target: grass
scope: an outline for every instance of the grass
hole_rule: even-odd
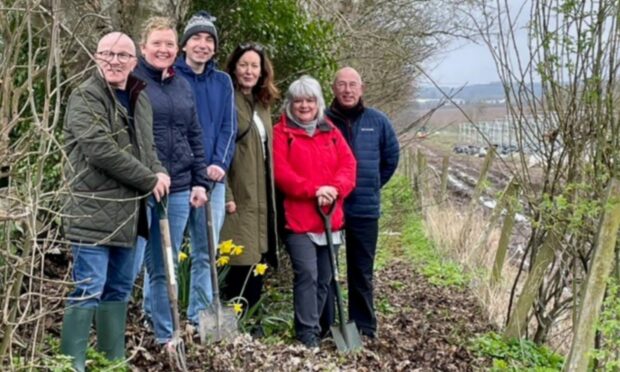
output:
[[[412,215],[406,224],[403,236],[403,244],[406,255],[410,260],[417,267],[421,274],[429,280],[433,285],[441,286],[464,287],[468,284],[468,278],[463,269],[459,264],[449,259],[443,258],[427,235],[425,231],[422,219],[418,216]]]
[[[504,371],[527,371],[536,372],[561,371],[565,359],[544,346],[537,345],[531,341],[522,339],[514,339],[506,341],[499,335],[495,333],[487,333],[472,341],[472,349],[477,355],[493,359],[491,371],[495,372]]]
[[[381,222],[382,228],[382,235],[376,257],[376,267],[379,269],[390,263],[393,258],[402,256],[412,263],[416,269],[434,285],[445,286],[464,287],[468,283],[468,278],[461,266],[452,260],[443,258],[432,241],[426,234],[423,218],[414,210],[414,198],[412,188],[408,180],[404,175],[397,174],[385,187],[382,193],[382,203],[383,213]]]
[[[130,370],[129,365],[123,360],[109,361],[103,353],[96,351],[94,347],[88,346],[86,353],[86,358],[87,362],[86,367],[88,371],[112,371],[125,372]],[[42,362],[44,366],[41,370],[54,371],[68,371],[72,370],[71,364],[72,362],[72,357],[64,355],[60,353],[60,339],[49,338],[45,341],[49,347],[51,352],[43,357]],[[33,366],[26,366],[20,365],[21,361],[16,359],[15,370],[27,369]]]

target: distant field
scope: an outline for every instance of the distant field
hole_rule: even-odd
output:
[[[452,124],[456,124],[468,121],[466,116],[457,107],[452,106],[448,107],[444,107],[436,111],[428,120],[424,121],[420,127],[425,126],[428,131],[437,130]],[[505,118],[507,114],[506,107],[502,105],[491,106],[473,105],[466,105],[461,107],[470,119],[475,122],[492,120]],[[397,128],[403,128],[427,114],[430,110],[426,109],[418,109],[412,108],[404,111],[394,119],[395,124]]]

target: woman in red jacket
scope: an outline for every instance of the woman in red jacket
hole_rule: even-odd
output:
[[[336,202],[332,219],[334,245],[341,244],[341,231],[344,223],[342,201],[354,189],[356,176],[356,161],[343,136],[324,115],[325,104],[320,85],[313,77],[303,76],[290,85],[284,105],[284,112],[274,129],[274,175],[276,186],[284,195],[285,226],[287,231],[285,242],[294,270],[294,305],[296,338],[308,347],[318,347],[320,339],[319,335],[327,330],[320,328],[319,320],[326,306],[332,280],[332,273],[324,226],[317,209],[317,203],[325,208]]]

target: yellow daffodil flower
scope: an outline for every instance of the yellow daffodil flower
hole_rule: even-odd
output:
[[[268,267],[268,265],[266,264],[260,263],[256,265],[254,271],[253,270],[254,276],[263,275],[264,275]]]
[[[235,245],[231,253],[231,255],[237,256],[242,254],[244,250],[244,246],[240,245]]]
[[[227,265],[230,261],[230,257],[228,256],[220,256],[216,262],[216,266],[223,266]]]
[[[233,306],[234,313],[238,315],[239,314],[243,311],[243,304],[241,303],[235,303],[231,306]]]
[[[179,262],[182,262],[188,259],[188,254],[187,254],[184,252],[180,252],[179,257]]]
[[[223,242],[222,242],[219,247],[219,250],[221,254],[225,255],[229,255],[233,249],[233,245],[234,247],[232,240],[228,240]]]

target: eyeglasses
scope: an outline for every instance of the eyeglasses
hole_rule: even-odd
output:
[[[347,88],[348,86],[349,88],[350,89],[356,89],[361,85],[357,82],[350,82],[340,81],[335,84],[335,85],[338,90],[342,90]]]
[[[250,50],[254,50],[260,53],[262,53],[264,50],[263,46],[259,44],[253,43],[245,43],[239,45],[239,49],[243,51]]]
[[[135,56],[131,54],[123,52],[117,53],[116,53],[109,51],[99,51],[101,52],[96,52],[96,53],[102,60],[111,61],[116,57],[119,63],[127,63],[131,58],[135,58]]]

